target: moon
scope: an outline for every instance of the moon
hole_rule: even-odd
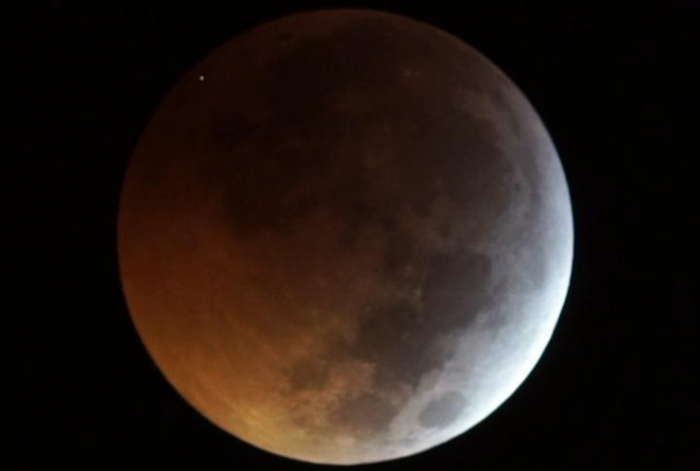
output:
[[[125,175],[118,217],[118,258],[123,289],[133,322],[148,352],[171,385],[204,417],[239,439],[275,454],[313,463],[352,464],[386,461],[422,452],[458,436],[488,416],[514,392],[537,363],[553,333],[568,290],[573,256],[573,222],[569,193],[561,162],[545,126],[523,94],[493,63],[459,39],[432,26],[394,14],[361,10],[328,10],[293,15],[261,25],[225,43],[180,78],[158,107],[136,146]]]

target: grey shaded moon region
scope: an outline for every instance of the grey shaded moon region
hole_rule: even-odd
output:
[[[552,334],[568,290],[573,254],[573,225],[570,198],[561,163],[545,127],[525,97],[498,68],[462,41],[429,25],[392,14],[357,10],[330,10],[294,15],[254,28],[217,49],[180,79],[154,114],[133,153],[122,190],[118,226],[118,246],[121,277],[131,317],[146,348],[169,382],[193,407],[219,427],[250,444],[279,455],[315,463],[352,464],[383,461],[419,453],[464,433],[491,413],[513,393],[536,364]]]

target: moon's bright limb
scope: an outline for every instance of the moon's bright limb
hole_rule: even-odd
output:
[[[428,25],[388,13],[336,10],[291,16],[256,28],[222,46],[184,76],[166,97],[143,134],[128,169],[121,199],[118,233],[120,269],[131,316],[150,354],[172,385],[204,416],[239,438],[271,452],[306,461],[345,464],[387,460],[420,452],[459,435],[490,414],[516,389],[537,362],[552,333],[566,295],[572,266],[573,228],[569,194],[560,161],[541,120],[515,85],[483,56],[459,40]]]

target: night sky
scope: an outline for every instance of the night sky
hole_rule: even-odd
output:
[[[691,260],[699,239],[691,234],[698,223],[697,186],[697,78],[690,73],[700,57],[700,3],[689,1],[657,2],[656,9],[634,6],[613,10],[578,1],[554,7],[491,0],[478,7],[436,2],[260,2],[132,2],[132,6],[108,7],[101,2],[37,2],[5,15],[10,51],[10,115],[18,130],[11,129],[4,177],[11,184],[9,236],[7,275],[12,279],[4,311],[5,392],[10,394],[0,414],[0,425],[12,438],[1,447],[0,466],[7,469],[72,467],[86,464],[96,469],[169,468],[187,466],[194,469],[311,469],[320,467],[284,459],[248,446],[210,424],[177,395],[149,358],[129,318],[118,274],[115,231],[119,191],[128,160],[150,115],[176,79],[215,47],[262,21],[323,6],[370,7],[401,13],[444,29],[468,42],[503,69],[529,98],[550,131],[567,174],[574,210],[575,248],[571,288],[556,331],[538,366],[513,396],[491,416],[466,434],[426,453],[366,468],[393,470],[453,469],[494,470],[504,469],[569,470],[624,469],[642,465],[671,470],[699,469],[697,388],[698,364],[697,286],[691,285]]]

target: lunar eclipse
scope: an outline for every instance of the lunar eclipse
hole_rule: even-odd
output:
[[[516,390],[541,357],[560,315],[569,284],[573,257],[573,219],[566,179],[553,142],[530,102],[498,67],[461,40],[427,24],[393,14],[358,10],[331,10],[293,15],[267,23],[230,40],[181,77],[153,115],[131,158],[122,190],[117,228],[121,280],[132,320],[150,355],[173,387],[202,415],[236,437],[275,454],[314,463],[353,464],[391,460],[424,451],[462,434],[493,412]]]

